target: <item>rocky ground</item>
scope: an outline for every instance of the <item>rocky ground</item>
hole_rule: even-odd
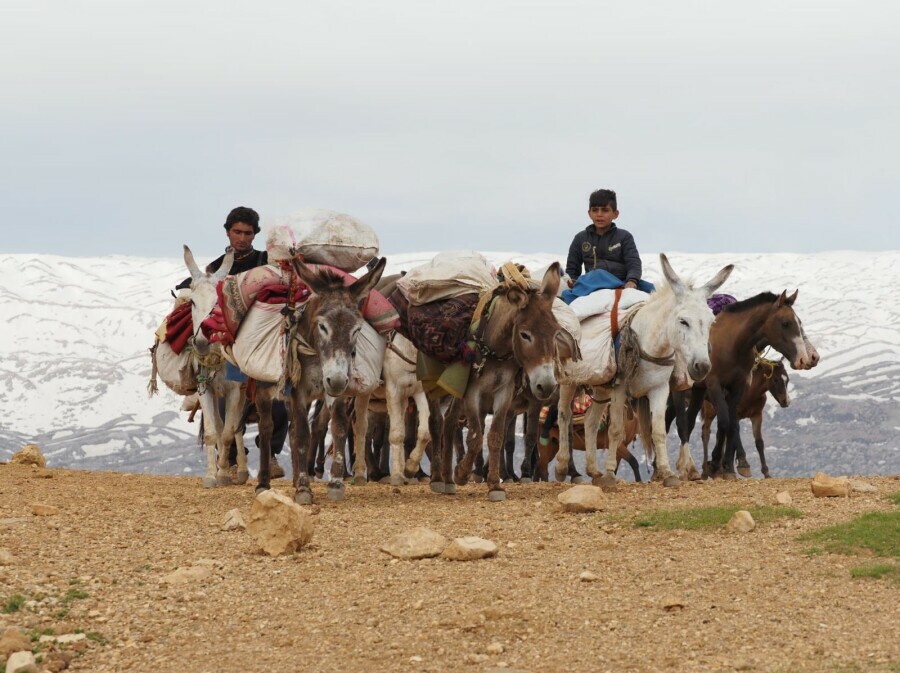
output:
[[[667,491],[656,485],[629,484],[606,496],[605,510],[590,514],[562,513],[557,497],[568,485],[511,485],[507,502],[488,503],[484,485],[464,486],[455,497],[432,494],[426,485],[348,487],[344,503],[327,502],[322,484],[313,488],[319,506],[313,542],[294,555],[272,558],[261,554],[246,531],[221,531],[226,512],[237,507],[248,517],[253,498],[252,485],[204,491],[196,478],[37,469],[29,466],[0,465],[0,602],[0,632],[15,626],[31,636],[70,634],[70,643],[45,642],[37,654],[47,668],[80,671],[202,672],[237,671],[532,671],[900,671],[900,584],[890,579],[852,579],[849,570],[867,559],[827,554],[807,555],[800,534],[869,511],[897,508],[884,496],[900,491],[900,477],[866,478],[879,491],[832,499],[813,498],[808,479],[698,483]],[[788,490],[804,517],[759,524],[753,532],[655,530],[634,526],[634,517],[654,510],[725,504],[747,506],[775,503],[776,492]],[[468,562],[442,560],[399,561],[378,550],[393,534],[421,525],[450,538],[473,535],[494,541],[501,548],[497,557]],[[188,580],[174,585],[163,580],[179,567]],[[36,502],[59,510],[57,514],[33,515]],[[288,482],[281,480],[276,488],[290,495]]]

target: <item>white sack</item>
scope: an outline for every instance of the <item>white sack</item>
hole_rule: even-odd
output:
[[[281,311],[286,304],[272,304],[256,301],[251,306],[240,326],[230,353],[234,364],[249,377],[262,382],[277,383],[282,377],[285,361],[284,326]]]
[[[586,296],[577,298],[571,302],[570,306],[581,321],[588,317],[611,312],[615,296],[615,290],[604,289],[595,291]],[[636,289],[627,288],[623,290],[619,305],[620,313],[637,303],[649,300],[649,294]]]
[[[588,318],[581,322],[581,337],[580,344],[582,355],[582,359],[578,361],[569,360],[563,363],[563,369],[560,379],[561,383],[601,385],[609,381],[614,377],[616,370],[615,356],[611,338],[611,327],[609,314],[603,314]]]
[[[553,314],[560,326],[564,329],[580,344],[582,336],[582,330],[580,321],[570,306],[566,304],[563,300],[557,297],[554,301],[552,307]]]
[[[356,343],[356,354],[353,362],[350,385],[353,392],[372,391],[381,384],[381,377],[386,345],[386,341],[369,323],[364,322]]]
[[[348,272],[352,272],[364,266],[379,253],[379,242],[374,230],[353,217],[342,213],[321,209],[305,209],[278,222],[268,232],[266,246],[269,262],[290,259],[297,253],[306,262],[333,266]]]
[[[157,347],[156,352],[157,375],[169,389],[180,395],[189,395],[197,391],[197,387],[193,369],[192,354],[191,350],[186,347],[180,355],[175,353],[168,342],[160,342]]]
[[[414,268],[398,281],[397,285],[411,304],[416,306],[473,293],[479,293],[496,284],[495,272],[488,260],[476,251],[450,251],[437,254],[431,261]]]

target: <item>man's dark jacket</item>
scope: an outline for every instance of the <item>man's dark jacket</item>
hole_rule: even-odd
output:
[[[636,282],[642,278],[642,263],[632,235],[614,224],[602,235],[597,234],[595,226],[591,224],[576,235],[570,247],[566,265],[566,274],[574,280],[582,274],[582,266],[585,272],[603,268],[625,282],[632,280]]]
[[[233,275],[267,264],[267,251],[261,251],[253,250],[253,252],[247,256],[233,262],[231,269],[229,273]],[[225,253],[211,262],[206,268],[206,273],[213,273],[218,270],[223,262],[225,255]],[[190,287],[192,278],[187,278],[176,286],[176,290]]]

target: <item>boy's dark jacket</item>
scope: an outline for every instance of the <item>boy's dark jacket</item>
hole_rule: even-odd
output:
[[[632,235],[628,231],[619,228],[613,223],[602,236],[597,234],[595,226],[591,224],[575,236],[569,250],[566,267],[566,274],[573,279],[578,278],[582,273],[596,269],[604,269],[626,282],[630,280],[640,281],[642,273],[642,263]]]

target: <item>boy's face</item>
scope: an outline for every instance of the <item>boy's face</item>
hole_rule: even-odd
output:
[[[598,231],[602,231],[610,227],[611,223],[619,216],[618,210],[613,209],[610,205],[589,207],[588,214]]]

